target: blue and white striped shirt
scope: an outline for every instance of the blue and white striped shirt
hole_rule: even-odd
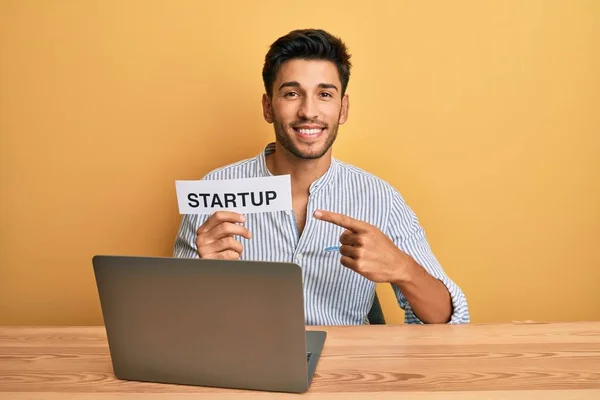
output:
[[[251,240],[236,236],[243,246],[241,260],[285,262],[294,262],[302,267],[304,287],[305,317],[307,325],[357,325],[365,323],[374,298],[376,284],[340,264],[340,252],[323,251],[326,247],[339,246],[339,238],[345,228],[312,218],[312,214],[317,208],[344,214],[369,223],[377,227],[392,240],[403,251],[411,256],[433,276],[441,281],[449,289],[454,312],[449,323],[468,323],[470,318],[466,299],[462,291],[445,273],[432,252],[416,216],[406,204],[401,195],[388,183],[358,168],[333,158],[328,171],[310,186],[306,222],[302,235],[299,235],[293,211],[249,214],[245,225],[252,234]],[[272,142],[258,156],[219,168],[206,175],[203,179],[208,180],[234,179],[273,176],[267,168],[265,157],[276,150]],[[174,257],[197,258],[196,235],[197,228],[207,219],[207,215],[183,215],[174,246]],[[399,288],[391,284],[400,306],[405,312],[405,323],[422,323],[416,316]]]

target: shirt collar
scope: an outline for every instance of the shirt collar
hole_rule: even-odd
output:
[[[328,185],[334,179],[337,174],[338,166],[338,160],[332,157],[330,166],[324,175],[323,175],[313,182],[309,188],[309,193],[312,194],[317,192]],[[265,177],[274,176],[267,167],[266,160],[266,156],[273,154],[275,151],[275,142],[268,144],[258,156],[258,175]]]

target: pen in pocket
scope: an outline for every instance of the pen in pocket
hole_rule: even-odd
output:
[[[328,252],[339,251],[340,249],[340,247],[338,246],[329,246],[331,247],[327,247],[322,251]]]

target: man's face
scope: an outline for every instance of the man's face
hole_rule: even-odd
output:
[[[341,84],[336,66],[333,62],[318,60],[298,60],[286,61],[280,68],[273,86],[273,98],[263,95],[263,112],[266,121],[274,125],[276,139],[288,152],[301,159],[316,159],[321,157],[329,151],[337,135],[338,126],[347,120],[348,112],[348,96],[341,97]]]

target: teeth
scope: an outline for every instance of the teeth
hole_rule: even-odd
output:
[[[299,129],[299,131],[301,134],[308,135],[314,135],[322,131],[322,129]]]

